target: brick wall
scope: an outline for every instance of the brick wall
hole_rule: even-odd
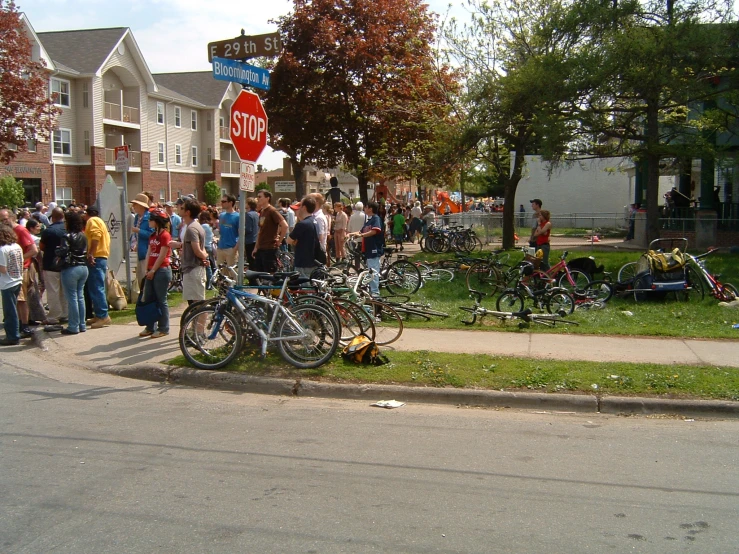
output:
[[[712,246],[721,247],[739,246],[739,232],[733,231],[718,231],[714,242]],[[691,231],[689,232],[665,230],[661,230],[660,235],[661,238],[688,238],[688,250],[695,250],[696,246],[696,241],[695,232]]]

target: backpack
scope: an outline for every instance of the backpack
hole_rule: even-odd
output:
[[[376,343],[363,334],[354,337],[342,351],[342,357],[346,360],[357,364],[372,365],[383,365],[389,361],[386,357],[381,355],[379,348]]]

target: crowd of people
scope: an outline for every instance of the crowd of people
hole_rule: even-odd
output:
[[[53,201],[47,206],[39,202],[33,211],[0,209],[0,288],[2,295],[5,335],[0,345],[14,345],[32,335],[31,325],[42,324],[48,329],[70,335],[111,325],[106,291],[107,263],[110,252],[110,235],[96,205],[57,206]],[[260,190],[255,197],[246,199],[244,249],[246,262],[251,270],[274,273],[278,266],[278,253],[289,248],[294,253],[294,266],[303,276],[309,276],[318,265],[344,260],[347,256],[346,239],[356,240],[369,266],[379,271],[381,254],[389,241],[402,251],[404,243],[420,241],[436,220],[436,208],[430,204],[422,207],[421,201],[406,204],[370,201],[366,204],[343,200],[333,182],[328,196],[313,192],[294,204],[285,197],[274,202],[270,190]],[[224,193],[218,207],[203,205],[191,195],[161,204],[154,202],[152,193],[142,192],[131,201],[130,247],[135,265],[134,291],[144,300],[156,301],[159,317],[141,331],[140,337],[155,338],[167,336],[170,328],[167,293],[172,277],[173,259],[181,272],[183,298],[190,303],[204,299],[214,268],[223,263],[233,266],[238,262],[240,218],[237,197]],[[551,224],[549,212],[541,209],[542,203],[536,199],[531,201],[535,220],[532,226],[531,245],[544,251],[543,266],[547,268]],[[380,294],[376,280],[370,286],[372,294]],[[45,291],[46,305],[40,298]]]

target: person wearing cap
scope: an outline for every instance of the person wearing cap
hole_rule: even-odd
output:
[[[530,201],[533,213],[532,216],[532,223],[531,234],[529,240],[529,246],[533,248],[537,247],[535,233],[539,225],[539,212],[541,211],[543,203],[540,199],[536,198]]]
[[[141,286],[147,270],[147,251],[149,243],[149,239],[153,231],[149,224],[149,202],[148,197],[142,193],[137,195],[132,202],[132,206],[135,213],[134,225],[132,231],[136,236],[137,265],[136,266],[136,280],[139,286]]]
[[[148,299],[153,291],[161,315],[158,320],[146,326],[144,330],[139,333],[140,337],[160,338],[169,334],[170,327],[167,295],[169,284],[172,279],[170,249],[171,235],[168,230],[170,222],[169,217],[165,211],[160,208],[154,207],[149,209],[149,224],[153,231],[150,237],[147,253],[147,272],[143,287],[144,292],[143,297]]]
[[[87,322],[91,329],[98,329],[112,325],[111,319],[108,314],[108,305],[105,287],[106,287],[107,262],[110,255],[110,236],[106,224],[99,216],[99,204],[97,203],[86,208],[87,220],[85,226],[85,235],[88,243],[87,254],[87,259],[89,274],[87,281],[87,286],[94,317]]]

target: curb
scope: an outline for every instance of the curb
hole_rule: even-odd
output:
[[[646,415],[657,414],[670,414],[684,416],[739,418],[739,402],[703,400],[686,400],[585,395],[550,393],[526,393],[498,391],[369,384],[358,385],[259,377],[230,372],[200,370],[157,364],[135,364],[124,366],[117,365],[96,367],[96,371],[135,379],[186,386],[261,394],[375,401],[390,398],[401,401],[435,404],[554,411],[563,412]]]

